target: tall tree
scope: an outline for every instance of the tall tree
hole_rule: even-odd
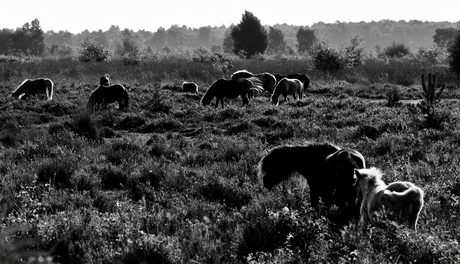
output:
[[[308,51],[317,40],[317,39],[315,35],[315,31],[312,29],[300,27],[297,32],[296,36],[298,44],[297,47],[299,53],[302,53]]]
[[[211,40],[211,27],[209,26],[205,26],[207,27],[200,27],[198,31],[198,37],[197,35],[198,44],[199,46],[206,47],[210,46]]]
[[[451,27],[452,28],[439,28],[435,30],[435,35],[433,36],[433,40],[435,44],[439,47],[448,47],[450,44],[455,38],[457,30],[456,29]]]
[[[460,30],[456,30],[456,33],[453,41],[448,50],[449,52],[449,58],[450,62],[449,63],[451,71],[455,73],[459,76],[460,76]]]
[[[286,42],[284,38],[284,34],[281,30],[270,26],[269,28],[268,39],[269,39],[267,52],[272,53],[284,53],[286,49]]]
[[[256,17],[249,11],[245,11],[239,24],[235,26],[231,32],[231,36],[233,40],[234,44],[234,53],[237,54],[241,51],[245,52],[248,58],[257,53],[264,53],[267,48],[268,44],[268,37],[266,31],[261,24],[260,20]]]

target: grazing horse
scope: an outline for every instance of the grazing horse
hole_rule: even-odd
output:
[[[300,80],[303,84],[304,85],[304,89],[308,89],[310,83],[310,79],[307,75],[303,74],[295,73],[294,74],[284,75],[279,74],[275,74],[274,77],[276,78],[277,84],[281,79],[285,78],[296,79]]]
[[[13,91],[11,95],[12,97],[16,97],[20,99],[25,99],[31,95],[44,94],[46,95],[48,101],[51,101],[53,98],[53,91],[54,85],[52,81],[50,79],[46,78],[41,78],[37,79],[33,79],[35,80],[27,79],[25,80]]]
[[[224,98],[233,99],[238,98],[236,97],[241,96],[243,102],[243,106],[249,103],[249,100],[247,96],[248,92],[254,89],[259,90],[260,88],[256,86],[255,87],[249,79],[242,78],[238,79],[232,79],[228,80],[224,79],[220,79],[214,82],[208,89],[204,95],[201,100],[201,104],[205,105],[209,105],[214,97],[217,97],[215,106],[217,109],[220,100],[223,109],[224,106]]]
[[[353,196],[349,192],[354,186],[353,170],[350,175],[349,168],[360,168],[365,166],[364,157],[357,151],[350,149],[343,149],[335,145],[328,143],[310,143],[306,145],[297,146],[285,145],[276,147],[269,151],[260,161],[258,165],[258,176],[263,178],[263,183],[266,188],[271,189],[283,181],[286,180],[295,172],[299,173],[306,178],[310,189],[311,206],[318,208],[320,198],[328,205],[332,203],[340,205],[351,204]],[[340,199],[345,196],[348,199]]]
[[[384,209],[390,218],[398,220],[400,224],[408,222],[410,228],[416,230],[418,218],[424,204],[424,191],[410,182],[400,181],[391,183],[387,186],[382,179],[383,173],[376,168],[372,168],[355,170],[355,178],[358,191],[363,197],[360,210],[361,218],[363,222],[363,228],[367,227],[369,220],[372,225],[377,226],[376,219],[378,212]]]
[[[240,70],[235,72],[231,75],[231,79],[249,78],[252,81],[256,80],[262,84],[262,88],[267,91],[271,94],[273,93],[273,89],[276,85],[277,82],[275,76],[267,72],[255,74],[250,72],[246,70]]]
[[[107,86],[101,86],[96,89],[91,95],[89,99],[87,104],[87,108],[90,113],[94,113],[94,112],[99,110],[101,106],[105,106],[111,103],[118,102],[120,110],[126,110],[129,106],[129,97],[127,89],[123,86],[119,84]]]
[[[292,95],[294,99],[297,99],[295,94],[299,94],[299,99],[302,99],[303,95],[303,86],[302,82],[297,79],[282,78],[278,83],[275,88],[271,98],[272,103],[278,105],[279,102],[278,99],[281,94],[282,94],[287,102],[288,98],[288,95]]]
[[[100,79],[100,86],[110,86],[110,76],[109,74],[105,74],[101,76]]]
[[[343,148],[326,157],[323,165],[326,176],[318,179],[320,189],[324,191],[324,195],[322,197],[325,204],[347,204],[351,214],[357,216],[359,215],[359,205],[361,202],[361,197],[357,196],[357,192],[355,186],[354,170],[359,169],[366,168],[365,159],[361,153],[353,149],[347,148]]]
[[[198,94],[198,85],[194,82],[190,82],[184,81],[182,84],[182,92],[193,93]]]

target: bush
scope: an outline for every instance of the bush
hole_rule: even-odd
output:
[[[315,68],[331,72],[334,72],[344,68],[345,64],[345,61],[339,50],[338,50],[330,45],[325,41],[320,41],[315,43],[312,47],[311,51],[311,55],[314,61]]]
[[[69,124],[70,123],[67,123],[67,127],[68,125],[76,134],[84,137],[92,141],[98,141],[101,139],[97,130],[96,126],[88,113],[82,113],[73,117],[73,122]]]
[[[38,169],[37,176],[37,181],[44,183],[50,183],[57,188],[68,188],[72,187],[71,184],[71,178],[76,169],[76,165],[72,161],[66,160],[55,160],[43,165]]]
[[[109,61],[110,56],[110,52],[109,51],[105,49],[103,45],[98,45],[87,38],[81,45],[82,50],[80,52],[79,60],[85,62],[100,62]]]
[[[8,147],[16,147],[22,140],[21,133],[21,129],[19,125],[15,122],[11,121],[7,121],[0,131],[0,142],[3,146]]]
[[[105,189],[126,189],[128,182],[128,178],[126,174],[124,173],[119,169],[107,168],[103,168],[99,173],[101,179],[102,187]]]
[[[404,57],[410,54],[410,48],[404,44],[402,43],[397,43],[393,42],[390,46],[386,47],[383,52],[387,57],[391,57],[391,58],[395,57],[400,58]]]

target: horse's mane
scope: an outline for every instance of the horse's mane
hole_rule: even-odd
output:
[[[383,172],[378,169],[374,167],[370,168],[360,169],[359,172],[362,177],[363,177],[360,183],[361,186],[361,184],[368,190],[371,188],[375,189],[377,187],[386,187],[386,183],[382,180],[383,174],[384,176]]]

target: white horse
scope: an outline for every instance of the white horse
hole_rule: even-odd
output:
[[[410,182],[400,181],[394,182],[389,185],[385,184],[381,178],[383,173],[375,167],[367,169],[355,169],[355,177],[358,191],[363,197],[360,210],[361,218],[365,229],[370,221],[372,225],[376,226],[375,218],[379,211],[384,210],[391,217],[398,220],[400,224],[408,222],[410,227],[416,231],[417,222],[424,203],[424,191]]]

